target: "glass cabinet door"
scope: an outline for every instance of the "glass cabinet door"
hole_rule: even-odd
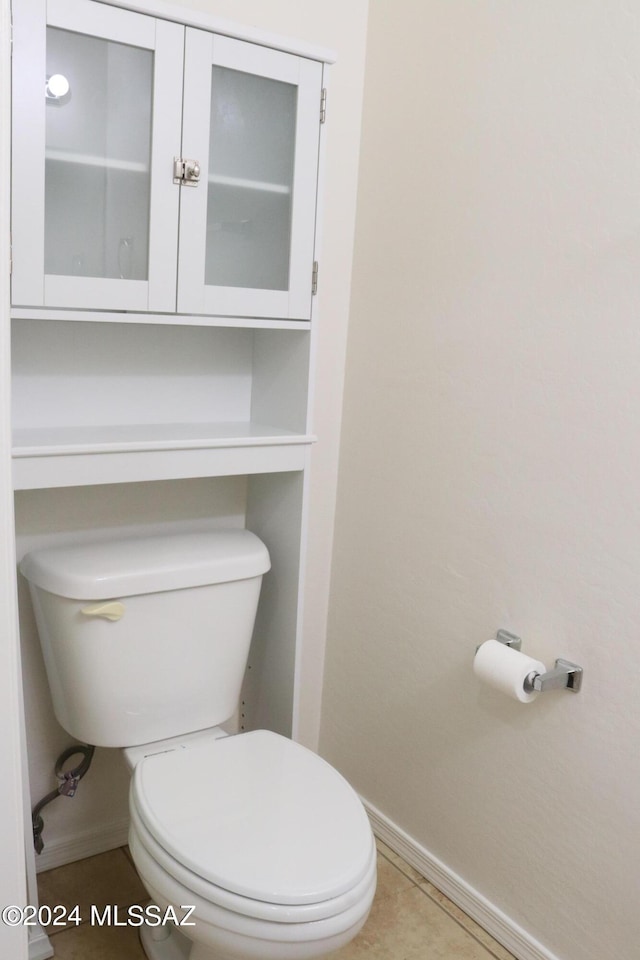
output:
[[[215,65],[212,69],[205,258],[205,285],[280,290],[288,290],[297,89],[294,84],[268,79]]]
[[[199,182],[186,183],[181,187],[180,254],[178,281],[178,307],[181,312],[305,319],[310,316],[316,186],[322,68],[320,63],[195,30],[187,30],[184,102],[183,160],[197,162],[200,171]]]
[[[78,33],[47,27],[45,117],[45,239],[44,266],[46,275],[148,280],[148,259],[153,61],[152,51]]]
[[[138,310],[175,310],[178,191],[171,181],[171,162],[180,139],[183,28],[87,0],[47,0],[47,28],[43,40],[44,66],[33,71],[37,79],[16,78],[34,87],[30,111],[35,129],[31,134],[35,145],[29,162],[38,169],[28,184],[17,184],[18,217],[28,203],[34,220],[42,222],[41,232],[32,231],[32,247],[41,236],[44,246],[32,252],[31,263],[43,279],[24,288],[20,271],[14,280],[14,304]],[[152,178],[152,168],[157,155],[162,155],[167,176]],[[174,220],[171,232],[159,229],[169,219]],[[36,134],[43,142],[35,152]]]

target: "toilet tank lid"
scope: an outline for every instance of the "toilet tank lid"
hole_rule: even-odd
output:
[[[20,570],[27,580],[50,593],[69,598],[99,600],[151,593],[246,579],[262,575],[270,569],[270,558],[266,547],[256,535],[245,529],[220,529],[200,532],[134,537],[57,546],[29,552],[20,563]]]

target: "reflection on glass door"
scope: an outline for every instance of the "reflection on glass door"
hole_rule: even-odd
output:
[[[45,274],[132,280],[148,280],[153,63],[153,51],[51,27],[47,28],[47,54],[45,188]]]

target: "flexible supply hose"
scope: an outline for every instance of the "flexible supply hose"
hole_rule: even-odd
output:
[[[66,749],[58,758],[55,765],[55,773],[60,782],[59,786],[44,797],[34,806],[32,813],[33,840],[36,852],[40,854],[44,848],[44,843],[42,839],[42,832],[44,828],[44,823],[40,813],[43,808],[59,796],[64,795],[70,797],[74,796],[79,782],[89,770],[95,750],[95,746],[89,745],[76,745]],[[81,755],[85,758],[80,764],[67,770],[63,770],[64,765],[72,756]]]

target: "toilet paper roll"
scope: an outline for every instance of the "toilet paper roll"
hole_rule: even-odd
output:
[[[521,702],[530,702],[538,696],[538,691],[527,692],[524,688],[525,680],[532,672],[542,674],[547,671],[544,664],[496,640],[492,639],[484,643],[479,647],[474,659],[474,673],[484,682],[503,693]]]

